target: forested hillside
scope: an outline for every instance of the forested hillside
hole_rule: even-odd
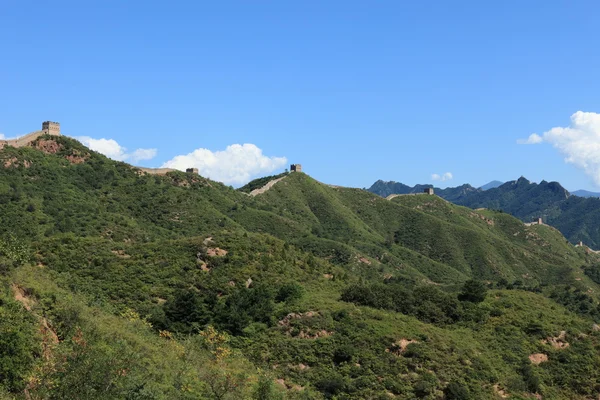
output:
[[[538,185],[522,177],[515,181],[507,182],[499,186],[485,190],[475,188],[467,184],[455,188],[435,189],[436,194],[453,203],[475,209],[484,208],[502,210],[526,222],[542,217],[544,222],[557,228],[573,243],[581,241],[594,249],[600,249],[600,199],[596,197],[573,196],[557,182],[550,182],[542,181]],[[394,194],[419,193],[426,186],[422,185],[411,187],[395,182],[378,181],[371,186],[370,191],[384,197]]]
[[[301,173],[292,173],[255,198],[245,193],[267,184],[270,179],[253,182],[238,191],[193,174],[171,172],[163,176],[146,174],[126,164],[110,160],[65,137],[41,137],[28,148],[0,150],[0,264],[2,283],[0,302],[0,398],[35,399],[392,399],[491,399],[502,398],[587,399],[597,395],[600,388],[600,309],[598,305],[600,266],[598,255],[572,245],[551,226],[527,226],[507,213],[456,206],[436,196],[416,195],[385,199],[363,190],[328,187]]]

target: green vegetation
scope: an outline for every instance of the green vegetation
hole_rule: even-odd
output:
[[[35,399],[390,399],[495,399],[503,392],[520,399],[540,394],[546,399],[586,399],[596,395],[600,382],[600,322],[598,256],[570,245],[559,232],[548,226],[526,226],[506,213],[455,206],[435,196],[401,196],[389,201],[362,190],[328,187],[301,173],[290,174],[265,193],[254,198],[202,177],[175,172],[162,176],[144,174],[123,163],[111,161],[68,138],[45,137],[55,145],[16,149],[8,147],[0,151],[0,398]],[[250,183],[244,190],[261,187],[274,176]]]
[[[596,197],[586,198],[572,195],[557,182],[549,182],[543,181],[537,184],[522,178],[485,190],[477,189],[467,184],[455,188],[435,189],[435,193],[448,201],[475,209],[484,208],[502,210],[528,223],[543,216],[544,222],[559,229],[567,239],[574,243],[582,242],[595,249],[600,248],[600,232],[596,228],[600,222],[600,199]],[[377,181],[368,190],[385,198],[391,194],[421,193],[426,186],[421,184],[412,187],[396,182]]]

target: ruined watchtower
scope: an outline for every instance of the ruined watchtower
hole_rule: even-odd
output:
[[[46,134],[54,135],[59,136],[61,135],[60,130],[60,123],[56,122],[48,121],[44,121],[42,124],[42,132]]]
[[[186,171],[186,173],[197,174],[199,174],[199,172],[198,168],[187,168]]]
[[[424,193],[428,195],[434,195],[434,189],[432,188],[426,188],[425,190],[424,188]]]
[[[291,164],[290,168],[290,172],[302,172],[302,168],[301,164]]]

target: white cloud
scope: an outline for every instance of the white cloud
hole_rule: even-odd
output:
[[[6,138],[4,134],[0,133],[0,140],[2,140]]]
[[[113,139],[107,139],[103,138],[99,139],[95,139],[87,136],[77,137],[77,139],[83,144],[93,150],[105,155],[110,158],[119,161],[126,161],[135,163],[139,161],[153,159],[157,153],[157,149],[137,149],[130,153],[128,153],[126,148],[120,145]]]
[[[517,142],[519,144],[537,144],[542,143],[544,139],[542,137],[535,133],[533,133],[526,139],[518,139]]]
[[[253,144],[235,144],[228,146],[224,151],[213,151],[202,148],[197,149],[190,153],[185,155],[179,155],[161,165],[164,168],[172,168],[184,171],[186,168],[198,168],[200,175],[228,184],[238,185],[246,183],[253,177],[262,174],[269,173],[281,168],[287,164],[287,159],[284,157],[270,157],[263,155],[262,150]]]
[[[592,112],[586,112],[578,111],[570,117],[571,122],[568,127],[555,127],[546,132],[541,136],[533,134],[528,139],[519,141],[518,143],[529,141],[535,135],[537,141],[535,143],[545,142],[550,144],[565,156],[565,161],[583,170],[587,175],[591,177],[598,186],[600,186],[600,114]]]
[[[129,159],[130,161],[135,162],[145,160],[149,160],[153,158],[157,155],[157,149],[149,149],[139,148],[134,151],[129,155]]]
[[[431,180],[436,181],[446,181],[451,180],[453,179],[453,175],[451,172],[447,172],[441,175],[436,173],[435,173],[431,175]]]

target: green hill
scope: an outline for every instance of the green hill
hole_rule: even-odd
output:
[[[600,200],[596,197],[587,197],[572,195],[557,182],[549,182],[543,181],[538,184],[521,177],[517,180],[508,182],[495,187],[474,189],[471,185],[463,185],[455,188],[435,189],[435,193],[441,197],[453,203],[469,207],[474,209],[483,208],[502,210],[526,222],[542,217],[546,223],[557,228],[573,243],[582,242],[595,249],[600,247],[600,232],[598,228],[600,221]],[[379,180],[370,187],[369,191],[384,197],[395,194],[421,193],[426,185],[418,185],[410,187],[397,182],[386,182]]]
[[[474,210],[450,204],[437,196],[409,195],[387,200],[366,191],[326,186],[302,173],[291,173],[256,198],[244,193],[265,185],[271,178],[250,183],[240,192],[196,175],[175,172],[159,175],[146,174],[126,164],[110,160],[65,137],[41,137],[28,148],[0,150],[0,398],[72,399],[294,399],[418,399],[494,399],[507,394],[514,398],[585,399],[597,394],[600,383],[600,336],[594,324],[600,321],[598,302],[600,268],[597,255],[571,245],[558,231],[548,226],[527,226],[506,213]]]

